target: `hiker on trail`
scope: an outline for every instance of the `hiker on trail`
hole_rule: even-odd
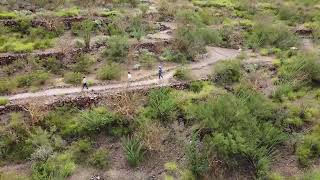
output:
[[[162,79],[163,79],[163,70],[161,65],[159,65],[158,74],[159,80]]]
[[[88,89],[88,85],[87,82],[86,77],[83,77],[82,84],[82,91],[84,88]]]
[[[129,84],[132,80],[132,75],[129,71],[128,73],[127,86],[129,86]]]

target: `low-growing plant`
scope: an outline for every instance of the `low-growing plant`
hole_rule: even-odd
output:
[[[126,58],[128,55],[129,46],[127,37],[123,36],[115,35],[116,36],[111,36],[108,40],[108,47],[105,51],[104,53],[106,56],[108,60],[120,63],[126,61]]]
[[[99,148],[101,149],[97,149],[90,157],[88,163],[89,161],[89,164],[93,166],[101,169],[105,168],[108,164],[108,152],[106,150]]]
[[[241,65],[239,60],[230,60],[226,61],[223,61],[218,63],[214,66],[213,73],[213,81],[221,85],[230,84],[235,82],[239,82],[239,81],[241,77]]]
[[[83,76],[84,75],[79,72],[68,72],[64,74],[64,82],[72,84],[80,84],[83,77]]]
[[[77,62],[74,64],[73,69],[74,72],[85,73],[89,73],[90,69],[90,65],[91,66],[93,61],[90,56],[86,55],[81,55],[77,58]]]
[[[6,98],[1,98],[0,96],[0,106],[4,106],[8,104],[9,102],[10,101]]]
[[[74,160],[75,158],[75,162],[80,163],[84,162],[87,157],[92,150],[91,144],[88,140],[84,139],[86,140],[80,140],[76,142],[72,143],[72,145],[70,149],[72,153],[73,157]]]
[[[188,68],[182,67],[180,68],[178,68],[175,72],[174,76],[176,79],[185,81],[190,80],[192,79],[191,75],[190,70],[186,69]]]
[[[168,122],[172,120],[176,115],[176,113],[177,109],[175,100],[170,93],[171,90],[167,88],[162,88],[160,89],[151,91],[149,95],[149,104],[148,102],[149,107],[148,109],[151,117],[154,118],[158,119],[162,122]]]
[[[123,138],[122,143],[123,143],[123,147],[126,157],[126,159],[129,164],[129,165],[134,167],[138,165],[143,160],[144,156],[144,149],[143,145],[140,140],[137,139],[133,137],[131,138],[127,137],[129,138]]]
[[[197,140],[196,135],[193,135],[189,145],[187,145],[186,150],[186,155],[189,169],[193,172],[194,175],[198,177],[207,171],[209,167],[209,163],[207,155],[203,152],[197,147]]]
[[[189,89],[194,92],[196,93],[200,92],[203,88],[204,87],[204,83],[201,81],[195,81],[191,82]]]
[[[104,80],[119,80],[121,77],[122,72],[121,67],[119,64],[115,63],[109,63],[111,64],[107,64],[104,68],[103,66],[102,68],[98,70],[98,75],[99,79]]]
[[[145,51],[142,51],[139,57],[139,61],[142,65],[144,67],[150,69],[153,67],[156,61],[156,59],[153,54],[147,51],[148,50],[143,50]]]

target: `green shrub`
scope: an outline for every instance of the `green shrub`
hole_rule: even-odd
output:
[[[9,100],[6,98],[1,98],[0,96],[0,106],[4,106],[9,103]]]
[[[176,103],[174,97],[170,94],[171,90],[166,88],[162,88],[160,89],[154,90],[150,92],[149,97],[149,108],[148,108],[150,116],[153,118],[159,119],[162,122],[168,122],[172,120],[173,120],[176,115]]]
[[[32,179],[38,180],[47,179],[64,179],[71,175],[75,169],[77,167],[76,166],[72,159],[72,155],[69,153],[62,153],[64,154],[60,154],[54,155],[47,160],[43,162],[37,162],[32,165]]]
[[[183,81],[191,80],[192,78],[190,72],[191,71],[186,68],[182,67],[177,69],[176,70],[174,75],[174,79],[175,78],[179,80],[185,80]]]
[[[207,171],[209,167],[209,164],[207,156],[204,152],[201,152],[197,146],[197,142],[196,135],[193,135],[191,142],[187,145],[186,152],[186,156],[188,164],[188,168],[192,171],[194,175],[198,177]]]
[[[98,75],[99,79],[104,80],[119,80],[121,77],[122,72],[121,67],[119,64],[115,63],[111,63],[107,65],[98,70]]]
[[[68,72],[64,74],[64,82],[72,84],[80,84],[82,80],[83,76],[84,75],[78,72]]]
[[[276,24],[272,25],[268,24],[264,24],[260,23],[260,24],[255,25],[252,31],[247,35],[246,40],[247,45],[251,48],[255,50],[265,47],[274,47],[282,49],[288,49],[291,47],[296,46],[298,42],[298,38],[285,26],[280,24]]]
[[[72,69],[73,69],[74,72],[85,73],[89,73],[90,71],[90,66],[92,65],[93,61],[89,55],[79,55],[81,56],[77,57],[77,61],[74,65]]]
[[[106,150],[102,149],[99,149],[95,151],[90,157],[88,163],[89,161],[89,164],[93,166],[101,169],[105,168],[108,164],[108,152]]]
[[[80,11],[81,10],[76,7],[72,8],[66,9],[62,9],[57,12],[56,13],[57,16],[64,17],[69,17],[78,16],[80,12]]]
[[[204,83],[201,81],[193,81],[192,83],[191,81],[190,88],[189,89],[194,92],[196,93],[200,92],[203,88],[204,87]]]
[[[115,35],[116,36],[111,36],[108,40],[108,47],[104,52],[108,60],[109,60],[120,63],[126,61],[126,58],[128,54],[129,48],[128,40],[127,37],[123,36]]]
[[[313,160],[317,159],[320,155],[320,127],[319,125],[315,127],[311,134],[305,135],[301,141],[298,145],[296,151],[296,153],[299,159],[299,161],[302,165],[306,166],[310,165]]]
[[[138,165],[143,159],[144,157],[144,153],[143,144],[138,139],[134,138],[123,138],[122,143],[123,143],[123,147],[126,157],[127,161],[129,164],[129,165],[134,167]]]
[[[156,57],[155,59],[154,54],[151,53],[146,50],[142,51],[142,52],[139,57],[139,61],[142,65],[144,67],[150,69],[153,67],[156,61]]]
[[[303,180],[315,180],[320,179],[320,171],[318,170],[314,170],[310,171],[304,174],[302,178],[300,179]]]
[[[13,19],[17,17],[17,14],[14,12],[8,12],[0,11],[0,19]]]
[[[277,173],[272,173],[268,175],[268,179],[271,180],[284,180],[284,177]]]
[[[8,93],[17,87],[17,82],[13,80],[8,80],[10,79],[2,78],[4,79],[0,79],[0,92],[1,94]]]
[[[267,121],[263,114],[258,111],[255,112],[253,108],[249,106],[250,102],[249,100],[244,101],[244,97],[239,96],[239,97],[229,94],[224,94],[207,99],[206,102],[194,105],[186,110],[188,117],[197,119],[206,127],[214,129],[214,133],[207,139],[210,143],[206,146],[216,153],[221,158],[225,160],[230,165],[234,164],[238,168],[243,163],[249,163],[256,171],[257,177],[262,177],[266,176],[270,162],[274,154],[275,147],[280,144],[286,139],[286,135],[280,130],[275,127],[272,123]]]
[[[239,81],[241,77],[241,65],[239,60],[227,60],[229,61],[224,61],[217,63],[214,67],[213,73],[213,77],[215,82],[221,85],[234,83],[235,82],[239,82]]]
[[[72,153],[73,158],[77,163],[81,163],[85,161],[87,157],[92,150],[91,143],[90,144],[89,140],[79,140],[79,141],[72,143],[72,145],[70,149]]]
[[[114,114],[108,111],[104,108],[95,108],[95,109],[87,111],[80,113],[77,119],[77,124],[75,129],[77,134],[82,135],[89,135],[93,133],[98,133],[102,131],[103,130],[109,131],[110,132],[113,127],[120,119]]]
[[[55,74],[60,74],[62,71],[63,66],[61,62],[55,58],[51,57],[45,60],[40,61],[43,62],[43,66],[49,71]]]

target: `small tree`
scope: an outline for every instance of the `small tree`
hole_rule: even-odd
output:
[[[85,48],[88,49],[90,48],[91,34],[93,30],[94,25],[92,21],[88,20],[84,21],[81,25],[80,35],[81,35],[83,39],[85,44]]]

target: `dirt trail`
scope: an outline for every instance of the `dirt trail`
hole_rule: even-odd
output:
[[[213,47],[208,47],[208,56],[196,62],[187,65],[188,69],[195,70],[203,68],[213,64],[219,61],[235,57],[239,54],[238,50]],[[81,88],[79,87],[72,87],[70,88],[58,88],[50,89],[32,93],[23,93],[9,96],[5,96],[10,100],[15,100],[30,99],[40,97],[59,96],[63,95],[78,94],[82,93]],[[145,80],[138,80],[130,83],[130,88],[133,88],[145,86],[151,86],[159,83],[164,86],[169,84],[169,80],[173,77],[175,70],[178,66],[168,69],[164,69],[165,71],[163,80],[159,81],[157,77],[153,75],[151,79],[141,78]],[[108,91],[115,91],[121,89],[127,88],[128,84],[125,82],[121,82],[123,83],[104,85],[99,85],[90,87],[89,91],[99,92]]]

